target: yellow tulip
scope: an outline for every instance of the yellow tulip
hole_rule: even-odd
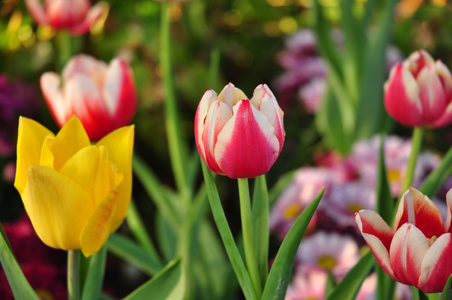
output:
[[[17,171],[14,185],[20,194],[26,210],[39,237],[48,246],[59,249],[70,250],[81,249],[86,257],[100,250],[107,240],[109,235],[119,227],[126,215],[131,198],[132,180],[132,162],[134,131],[133,125],[117,129],[102,139],[97,144],[92,145],[82,124],[77,117],[73,117],[64,125],[56,136],[45,127],[33,120],[21,117],[19,121],[17,153]]]

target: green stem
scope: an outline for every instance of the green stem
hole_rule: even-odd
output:
[[[68,300],[80,300],[80,291],[79,268],[79,250],[68,250],[67,273],[68,295]]]
[[[257,292],[259,297],[262,293],[262,289],[256,255],[254,244],[253,225],[252,220],[251,203],[249,189],[248,178],[239,178],[238,183],[240,199],[240,207],[242,227],[244,245],[245,255],[247,267],[251,277],[254,287]]]
[[[211,172],[203,161],[201,161],[203,173],[205,181],[209,201],[213,216],[228,256],[238,281],[247,300],[254,300],[259,298],[253,286],[252,282],[243,262],[239,251],[235,242],[222,207],[219,195]]]
[[[63,30],[58,33],[59,58],[59,68],[62,70],[66,63],[68,62],[72,55],[72,49],[73,47],[72,42],[72,38],[68,31]]]
[[[160,49],[160,63],[165,93],[165,122],[167,134],[169,151],[172,167],[177,187],[188,207],[191,199],[191,191],[188,185],[185,168],[186,164],[185,157],[187,146],[184,144],[180,134],[178,109],[176,100],[174,84],[174,78],[172,70],[171,55],[171,41],[169,11],[169,2],[162,3],[161,16]]]
[[[423,129],[419,127],[415,127],[413,130],[412,141],[412,147],[406,170],[405,176],[400,193],[398,198],[398,202],[395,207],[396,211],[401,198],[405,192],[412,184],[418,156],[419,155],[422,143],[423,133],[424,133]]]

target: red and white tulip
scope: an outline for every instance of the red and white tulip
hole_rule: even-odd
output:
[[[47,25],[57,30],[65,29],[69,30],[72,35],[80,35],[86,33],[89,29],[102,15],[106,10],[106,6],[101,3],[91,6],[89,0],[45,0],[43,4],[37,0],[26,0],[25,3],[30,14],[36,23],[40,25]]]
[[[62,127],[74,114],[81,120],[91,140],[98,140],[107,134],[118,128],[129,124],[133,118],[137,107],[137,99],[134,81],[130,67],[122,59],[116,58],[111,61],[109,65],[90,56],[81,54],[72,58],[64,68],[61,76],[53,72],[44,73],[40,80],[41,89],[47,104],[57,124]]]
[[[195,135],[196,143],[199,153],[210,169],[216,173],[225,175],[231,178],[251,178],[267,173],[278,157],[283,146],[285,135],[283,123],[283,113],[270,89],[264,84],[258,86],[254,91],[253,97],[250,99],[239,89],[230,82],[218,96],[213,90],[206,91],[198,106],[195,118]]]
[[[409,188],[402,197],[395,219],[393,229],[390,228],[376,212],[368,210],[362,210],[355,215],[358,227],[381,267],[387,274],[400,283],[414,286],[426,293],[434,293],[442,291],[446,282],[452,271],[452,236],[451,232],[452,198],[452,189],[448,192],[447,197],[448,214],[444,224],[439,210],[435,204],[427,197],[414,188]]]
[[[391,70],[389,78],[384,87],[385,93],[384,102],[386,110],[394,119],[403,124],[408,126],[425,127],[439,127],[447,125],[452,122],[452,77],[448,68],[439,60],[435,62],[431,56],[424,50],[418,50],[410,55],[403,63],[396,64]]]

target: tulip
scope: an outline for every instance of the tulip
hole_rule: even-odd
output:
[[[44,73],[41,77],[40,82],[42,92],[56,122],[61,128],[74,114],[81,120],[91,140],[97,140],[114,130],[128,124],[134,116],[137,106],[137,100],[133,78],[129,66],[121,59],[116,58],[109,65],[90,56],[81,54],[72,58],[64,68],[62,74],[63,87],[60,87],[61,79],[58,74],[51,72]]]
[[[40,25],[47,25],[57,30],[66,29],[73,35],[80,35],[86,33],[89,29],[102,15],[106,9],[106,5],[99,3],[91,7],[89,0],[45,0],[44,5],[37,0],[26,0],[25,2],[28,10],[35,22]]]
[[[452,204],[452,188],[447,195],[448,216],[444,225],[439,210],[429,198],[413,188],[409,188],[404,194],[400,202],[392,230],[375,211],[361,210],[355,216],[358,227],[360,231],[380,265],[387,274],[400,283],[414,286],[427,293],[441,292],[452,271],[452,259],[450,254],[452,250],[451,222]]]
[[[404,125],[416,127],[439,127],[447,125],[452,122],[452,77],[448,68],[439,60],[435,62],[431,56],[423,50],[419,50],[410,55],[410,57],[401,64],[396,64],[391,70],[389,78],[384,87],[384,102],[387,112],[396,120]]]
[[[53,248],[68,250],[81,249],[86,257],[100,250],[107,240],[108,236],[119,227],[126,215],[131,198],[132,180],[131,166],[132,160],[134,129],[133,125],[121,128],[109,134],[93,146],[80,121],[75,117],[71,118],[56,136],[47,129],[33,120],[21,117],[19,121],[17,153],[17,171],[14,185],[20,194],[26,211],[37,234],[44,243]]]
[[[213,90],[206,91],[198,106],[195,118],[195,134],[196,144],[201,157],[213,172],[233,178],[251,178],[267,173],[280,154],[284,141],[285,134],[283,124],[283,113],[270,89],[264,84],[258,86],[255,90],[252,98],[248,99],[242,91],[229,83],[218,96]]]

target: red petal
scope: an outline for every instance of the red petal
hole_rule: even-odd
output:
[[[418,288],[427,293],[434,293],[441,292],[450,275],[452,272],[452,235],[448,233],[439,237],[428,250],[422,263],[421,275],[419,279]]]

